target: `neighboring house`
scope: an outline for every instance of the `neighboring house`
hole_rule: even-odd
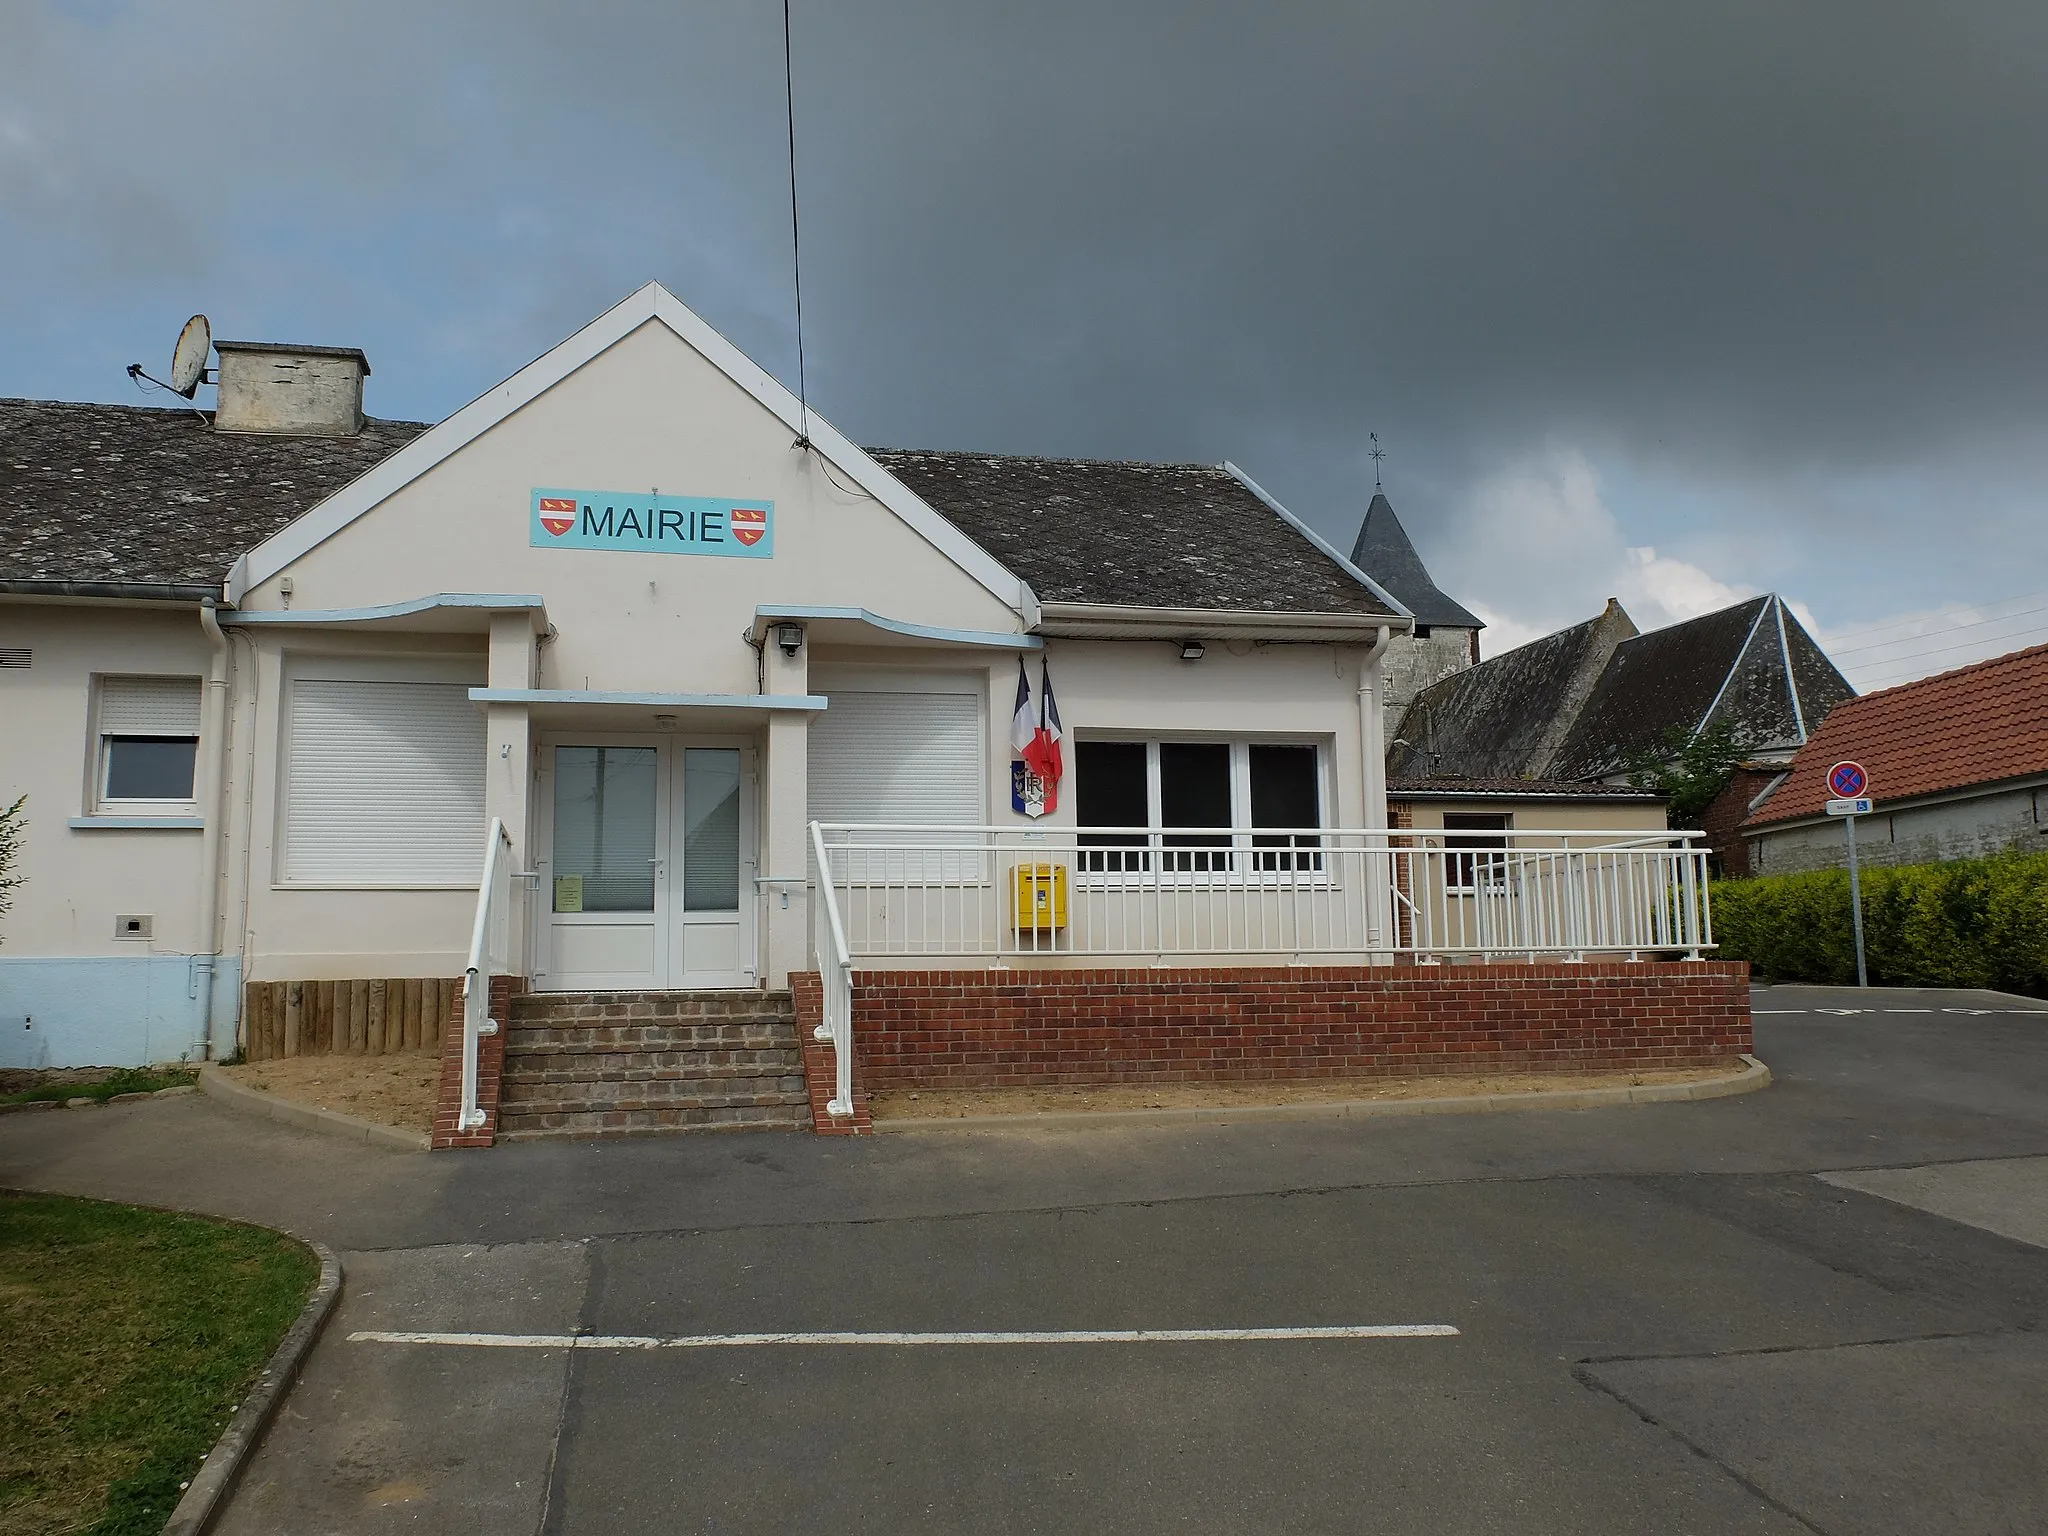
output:
[[[1502,654],[1432,686],[1416,698],[1395,728],[1389,752],[1390,779],[1423,777],[1628,784],[1635,761],[1667,752],[1673,738],[1690,738],[1722,724],[1733,729],[1745,746],[1745,763],[1724,798],[1741,803],[1732,815],[1718,800],[1703,820],[1717,862],[1724,868],[1744,855],[1733,829],[1760,781],[1782,767],[1821,719],[1854,691],[1776,595],[1768,594],[1658,630],[1640,634],[1616,600],[1593,619]]]
[[[1917,863],[2019,850],[2048,850],[2048,646],[2039,646],[1868,695],[1837,707],[1739,829],[1748,842],[1751,873],[1766,875],[1846,865],[1846,838],[1841,819],[1825,815],[1828,770],[1843,759],[1859,762],[1868,773],[1874,813],[1858,820],[1858,855],[1871,864]]]
[[[1351,552],[1351,564],[1368,573],[1413,616],[1414,628],[1394,638],[1382,663],[1385,727],[1390,735],[1408,704],[1427,686],[1478,663],[1480,619],[1437,588],[1383,491],[1376,488]]]

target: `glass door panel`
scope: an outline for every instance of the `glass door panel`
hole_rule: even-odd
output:
[[[550,745],[545,762],[550,829],[546,908],[549,924],[549,960],[541,985],[554,990],[647,988],[665,985],[667,952],[665,933],[666,884],[667,750],[656,744],[580,742]]]
[[[688,746],[681,750],[675,850],[680,863],[680,900],[673,924],[674,940],[669,961],[672,987],[742,987],[753,982],[752,926],[755,905],[750,848],[753,827],[748,756],[740,747]]]

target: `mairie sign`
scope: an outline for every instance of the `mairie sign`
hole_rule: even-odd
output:
[[[531,496],[530,543],[534,547],[705,555],[766,559],[774,555],[774,503],[764,500],[742,502],[728,499],[560,489],[534,489]]]

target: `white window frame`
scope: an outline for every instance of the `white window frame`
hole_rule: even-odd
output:
[[[1328,737],[1269,735],[1226,737],[1204,734],[1150,733],[1092,730],[1075,736],[1074,772],[1079,773],[1079,746],[1088,743],[1142,744],[1146,750],[1147,803],[1146,842],[1126,845],[1129,853],[1145,853],[1148,868],[1123,870],[1087,868],[1089,848],[1084,847],[1076,861],[1076,878],[1081,884],[1102,888],[1157,885],[1247,887],[1333,885],[1332,845],[1327,839],[1314,846],[1260,848],[1254,840],[1273,831],[1251,826],[1250,750],[1256,746],[1310,747],[1316,753],[1317,831],[1326,834],[1331,830],[1333,744]],[[1167,857],[1177,852],[1202,853],[1202,848],[1173,849],[1164,844],[1161,746],[1167,744],[1223,745],[1229,749],[1231,826],[1219,829],[1214,851],[1229,855],[1221,868],[1205,870],[1166,868]],[[1261,870],[1254,866],[1257,853],[1320,853],[1319,867]],[[1078,783],[1075,790],[1077,839],[1097,830],[1078,822]],[[1116,853],[1115,847],[1098,845],[1103,853]]]
[[[199,762],[204,714],[204,679],[196,674],[105,673],[93,675],[91,755],[89,780],[88,815],[144,818],[190,818],[198,815]],[[168,799],[115,797],[107,791],[112,763],[112,742],[115,737],[140,737],[193,742],[193,792],[186,797]],[[191,732],[111,727],[105,717],[107,685],[132,679],[190,683],[195,697],[195,726]]]

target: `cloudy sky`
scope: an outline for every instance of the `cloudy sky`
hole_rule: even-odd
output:
[[[1676,7],[1621,0],[1419,0],[1211,6],[1188,0],[793,2],[808,391],[834,423],[870,444],[1235,463],[1347,545],[1372,487],[1367,432],[1386,444],[1385,485],[1442,585],[1493,621],[1489,651],[1587,616],[1616,594],[1646,628],[1773,588],[1799,606],[1860,686],[1878,686],[2048,637],[2048,175],[2048,8],[2034,0],[1758,0]],[[779,3],[775,0],[361,1],[285,7],[268,0],[0,0],[0,394],[135,401],[126,363],[162,368],[184,316],[203,309],[221,336],[362,345],[376,415],[438,419],[653,277],[787,382],[796,383]]]

